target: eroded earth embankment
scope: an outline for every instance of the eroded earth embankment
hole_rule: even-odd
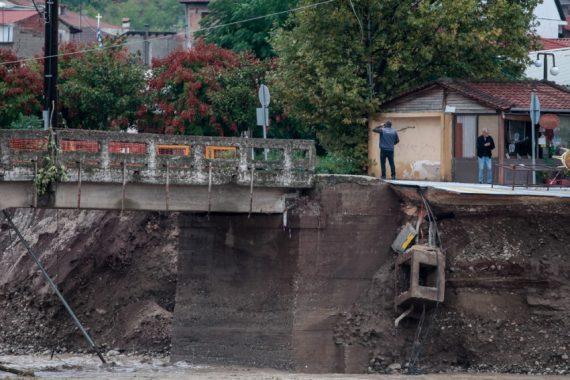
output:
[[[435,311],[428,312],[422,333],[428,335],[421,343],[421,368],[432,370],[467,370],[527,373],[568,374],[570,369],[570,267],[568,261],[570,253],[570,215],[550,214],[547,208],[534,210],[532,214],[485,210],[471,208],[468,212],[440,214],[439,226],[447,263],[445,302]],[[344,344],[365,344],[371,355],[370,368],[384,373],[392,363],[406,365],[417,329],[417,320],[407,319],[396,329],[393,324],[393,270],[389,264],[378,272],[368,292],[361,297],[337,329],[337,339]]]
[[[417,328],[417,320],[406,319],[395,329],[393,254],[388,247],[397,232],[396,228],[407,220],[414,221],[414,206],[397,199],[389,187],[375,183],[339,183],[321,185],[290,213],[290,229],[280,225],[281,217],[258,219],[264,224],[263,244],[256,244],[255,217],[248,221],[242,216],[214,216],[210,221],[187,215],[148,213],[131,213],[16,210],[14,219],[97,342],[109,349],[170,352],[172,324],[177,307],[189,316],[177,330],[189,333],[185,344],[194,344],[191,335],[198,331],[200,353],[186,359],[207,360],[209,355],[225,360],[215,351],[237,341],[242,330],[255,342],[255,334],[280,355],[280,367],[303,371],[338,372],[393,372],[407,365]],[[419,366],[428,370],[464,370],[568,374],[570,370],[570,214],[536,206],[522,212],[506,208],[476,208],[447,210],[440,206],[436,211],[447,261],[446,299],[433,315],[429,311],[424,326]],[[0,234],[0,349],[5,352],[21,352],[85,349],[86,345],[14,236],[3,225]],[[177,295],[180,250],[194,257],[185,263],[202,266],[185,269],[186,292]],[[261,354],[245,365],[271,365],[272,357],[262,357],[264,350],[252,350]],[[271,334],[264,335],[258,321],[284,323],[274,327]],[[216,316],[216,310],[227,310],[228,320],[201,318],[202,312]],[[247,292],[258,286],[257,297],[233,297],[228,291]],[[180,241],[205,245],[206,249],[179,246]],[[379,255],[367,261],[358,253],[362,244],[367,256]],[[189,301],[188,306],[175,305],[175,299]],[[250,279],[264,272],[263,282]],[[377,227],[383,235],[373,242]],[[264,246],[271,254],[264,258]],[[193,351],[179,348],[178,353]]]
[[[156,213],[126,213],[122,216],[114,212],[17,210],[14,215],[14,221],[39,256],[41,261],[60,289],[98,343],[109,349],[117,348],[153,352],[169,351],[170,329],[176,287],[177,235],[177,215],[160,215]],[[75,329],[69,317],[20,243],[16,242],[16,234],[8,232],[6,225],[2,225],[0,236],[0,347],[5,351],[23,352],[80,349],[86,347],[82,337]]]

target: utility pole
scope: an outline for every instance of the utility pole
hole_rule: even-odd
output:
[[[150,34],[149,30],[150,26],[146,23],[144,26],[143,48],[143,63],[146,67],[150,67],[151,62],[150,55],[150,40],[149,42]]]
[[[57,126],[57,89],[58,67],[58,38],[59,0],[47,0],[46,4],[45,13],[46,22],[45,27],[44,83],[44,108],[43,113],[44,129],[53,128]]]

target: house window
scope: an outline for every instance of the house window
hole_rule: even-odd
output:
[[[509,158],[529,158],[532,154],[532,142],[531,138],[532,134],[532,129],[531,122],[524,120],[506,120],[505,146],[505,150]]]
[[[0,43],[13,43],[13,26],[11,25],[0,25]]]

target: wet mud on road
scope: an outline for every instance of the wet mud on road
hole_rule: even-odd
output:
[[[103,366],[96,357],[85,355],[69,355],[57,355],[52,358],[48,355],[12,355],[0,356],[0,364],[23,371],[32,372],[39,378],[70,379],[179,379],[250,379],[284,380],[335,379],[352,379],[356,380],[375,379],[389,380],[396,379],[433,380],[520,380],[550,379],[555,380],[570,379],[568,376],[531,376],[519,375],[453,373],[410,376],[398,374],[390,375],[347,375],[317,374],[303,374],[284,372],[275,370],[239,367],[193,365],[185,362],[171,363],[168,357],[131,356],[119,355],[108,357],[109,364]],[[18,377],[7,373],[0,372],[0,379],[7,379]]]

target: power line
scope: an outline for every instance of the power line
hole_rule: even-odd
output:
[[[198,29],[196,32],[199,32],[211,30],[253,21],[299,11],[307,9],[314,8],[337,1],[338,0],[326,0],[320,2],[273,13],[232,22]],[[133,41],[118,44],[114,44],[101,47],[87,49],[66,53],[41,57],[36,57],[0,63],[1,66],[39,60],[48,58],[68,56],[97,51],[121,47],[133,44],[139,44],[141,41]],[[150,38],[146,41],[153,41],[173,37],[171,36],[185,35],[185,31],[171,35],[159,36],[154,38]]]

